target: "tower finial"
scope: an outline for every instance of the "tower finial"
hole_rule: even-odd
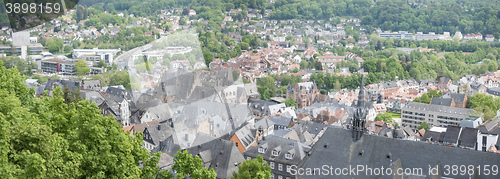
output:
[[[362,107],[361,106],[362,102],[363,104],[364,98],[364,77],[362,73],[361,78],[361,80],[360,89],[358,97],[358,106]]]

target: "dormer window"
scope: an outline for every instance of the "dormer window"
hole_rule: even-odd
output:
[[[261,148],[258,148],[258,152],[262,154],[266,152],[267,149],[263,147],[259,147]]]
[[[280,151],[276,150],[273,150],[272,153],[273,156],[277,157],[279,155]]]
[[[287,153],[286,155],[285,153],[285,157],[287,160],[291,160],[293,158],[293,154],[289,153]]]

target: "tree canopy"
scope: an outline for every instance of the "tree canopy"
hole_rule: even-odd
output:
[[[214,169],[207,170],[209,169],[203,167],[203,163],[202,159],[198,156],[194,156],[194,157],[187,151],[189,150],[182,150],[184,151],[179,150],[174,156],[174,164],[171,168],[178,173],[176,173],[177,178],[185,178],[189,175],[189,178],[202,178],[211,179],[211,178],[215,179],[217,175]],[[167,178],[171,178],[174,176],[170,176]]]
[[[257,158],[255,158],[251,160],[245,160],[242,164],[238,166],[238,172],[234,171],[232,176],[231,179],[266,179],[271,178],[271,174],[272,175],[270,166],[264,161],[262,156],[258,154]]]
[[[296,108],[294,109],[298,109],[298,105],[295,100],[294,98],[287,98],[284,102],[287,107],[293,106],[294,107]]]
[[[52,97],[46,96],[35,98],[33,89],[28,89],[24,83],[24,77],[20,75],[16,68],[6,69],[0,60],[0,167],[0,178],[149,178],[156,175],[158,168],[159,153],[151,155],[142,145],[142,134],[138,133],[133,137],[122,130],[120,125],[111,116],[102,116],[100,111],[96,104],[85,100],[74,103],[66,104],[60,87],[55,89]]]
[[[418,127],[417,129],[419,130],[422,129],[422,128],[426,130],[426,131],[429,130],[430,125],[426,122],[422,122]]]

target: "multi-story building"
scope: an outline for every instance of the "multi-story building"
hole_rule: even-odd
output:
[[[75,61],[73,60],[66,60],[53,58],[51,59],[45,59],[40,61],[40,68],[43,72],[50,73],[59,73],[63,75],[74,75],[76,74]]]
[[[380,87],[381,94],[383,97],[383,99],[388,99],[388,97],[392,94],[396,93],[398,90],[398,84],[396,82],[392,81],[387,81],[389,82],[380,82],[379,89]]]
[[[486,41],[489,42],[494,42],[495,36],[491,34],[487,34],[485,38]]]
[[[404,39],[413,39],[413,35],[412,33],[408,33],[407,31],[391,32],[386,31],[384,32],[379,34],[379,37],[389,38]]]
[[[72,56],[75,59],[84,59],[88,61],[91,61],[96,63],[100,61],[100,60],[104,60],[104,62],[108,64],[112,64],[115,56],[121,50],[119,49],[73,49]]]
[[[438,35],[433,32],[429,32],[428,34],[424,34],[421,32],[417,32],[417,34],[415,36],[415,40],[435,40],[439,38],[439,35]]]
[[[467,103],[467,96],[466,94],[452,93],[445,93],[444,95],[438,98],[437,97],[433,97],[431,98],[431,102],[430,104],[438,105],[442,105],[447,106],[461,108],[465,108]]]
[[[289,84],[286,90],[286,98],[294,98],[297,103],[299,108],[304,108],[302,107],[308,106],[317,101],[321,101],[318,99],[320,94],[315,83],[311,82],[303,82],[301,83],[297,83],[293,86]]]
[[[487,151],[491,148],[493,147],[497,149],[500,147],[500,142],[499,138],[500,132],[500,126],[497,122],[493,120],[490,120],[478,127],[479,133],[477,139],[477,141],[478,145],[477,150],[483,151]]]
[[[408,126],[416,129],[422,122],[426,122],[433,126],[446,127],[449,125],[459,125],[461,121],[474,112],[474,110],[470,109],[459,108],[439,105],[427,104],[414,102],[410,102],[405,106],[401,110],[402,126]]]
[[[263,156],[264,161],[268,163],[271,169],[272,174],[271,179],[288,179],[295,178],[291,171],[293,166],[297,166],[306,156],[306,152],[310,150],[310,147],[302,143],[295,140],[287,139],[272,135],[270,135],[257,146],[250,148],[246,151],[242,153],[247,160],[255,158],[259,155]]]

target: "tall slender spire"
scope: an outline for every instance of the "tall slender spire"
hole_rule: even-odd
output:
[[[360,89],[358,97],[358,103],[353,117],[352,124],[353,139],[354,141],[358,141],[363,135],[365,131],[366,114],[366,110],[364,98],[364,79],[362,74],[361,77],[361,82]]]
[[[361,78],[361,82],[360,89],[358,97],[358,105],[360,108],[363,103],[364,105],[364,77],[362,73]]]

